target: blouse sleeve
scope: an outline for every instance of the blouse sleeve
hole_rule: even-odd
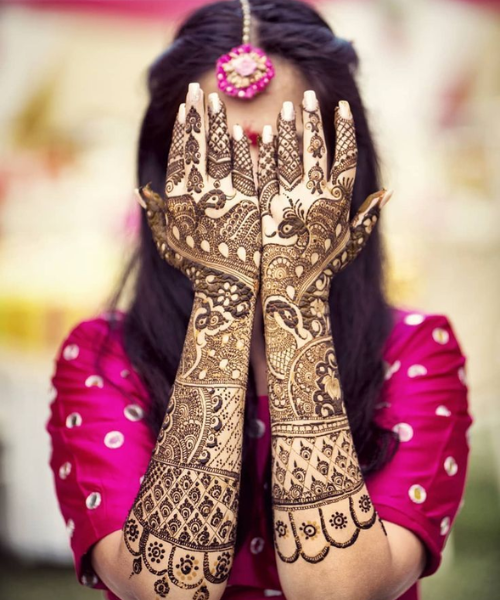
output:
[[[399,438],[398,448],[392,460],[379,472],[368,478],[366,483],[373,501],[381,518],[410,530],[420,538],[427,550],[427,562],[421,577],[431,575],[438,569],[443,549],[455,518],[460,508],[465,485],[469,450],[467,432],[472,422],[468,409],[468,389],[465,376],[465,357],[448,318],[443,315],[408,314],[396,324],[386,349],[386,379],[375,419],[381,426],[396,431]]]
[[[110,326],[105,318],[83,321],[72,330],[59,349],[52,381],[56,394],[50,406],[50,416],[45,426],[51,440],[50,466],[53,472],[56,494],[69,537],[78,581],[84,585],[99,589],[108,589],[92,569],[88,550],[100,539],[122,527],[132,506],[151,456],[155,441],[144,419],[146,407],[147,393],[126,355],[118,332],[113,330],[109,337]],[[97,352],[104,343],[104,351],[100,371],[96,365]]]

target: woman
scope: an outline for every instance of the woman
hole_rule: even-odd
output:
[[[357,57],[351,45],[336,37],[314,10],[298,1],[252,1],[253,36],[274,64],[274,78],[265,91],[249,100],[217,94],[216,60],[239,42],[242,20],[240,2],[219,2],[200,9],[184,23],[170,49],[152,65],[149,80],[150,98],[139,141],[140,204],[144,207],[134,295],[127,312],[116,310],[119,293],[106,314],[80,323],[62,344],[53,380],[57,393],[47,427],[53,442],[52,463],[61,510],[67,524],[80,582],[107,591],[107,598],[262,598],[281,594],[289,600],[308,598],[417,599],[417,580],[436,571],[463,493],[468,453],[466,433],[470,423],[464,374],[465,358],[447,317],[389,307],[384,298],[381,245],[376,222],[391,193],[379,189],[376,154],[354,78]],[[262,132],[258,147],[249,142]],[[166,200],[156,193],[165,187]]]

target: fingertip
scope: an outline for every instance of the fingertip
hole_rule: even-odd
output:
[[[388,202],[391,198],[393,194],[394,190],[392,189],[390,189],[386,191],[380,202],[380,208],[383,208]]]
[[[339,103],[338,107],[338,111],[341,117],[345,118],[346,119],[350,119],[352,116],[349,103],[345,100],[341,100]]]
[[[244,132],[242,128],[239,124],[235,124],[233,127],[233,139],[236,141],[240,141],[242,140],[244,136]]]
[[[292,121],[295,117],[295,111],[293,102],[289,101],[285,101],[283,104],[281,112],[281,116],[284,120],[288,121]]]
[[[267,144],[272,143],[274,138],[273,129],[271,125],[265,125],[262,131],[262,135],[261,139],[263,144]]]
[[[135,188],[134,190],[136,197],[137,201],[141,207],[147,210],[147,206],[142,196],[142,192],[141,188]]]
[[[318,102],[316,94],[314,90],[308,90],[304,92],[303,102],[303,106],[306,111],[311,112],[317,110],[318,106]]]
[[[209,108],[212,114],[216,114],[220,111],[221,107],[221,100],[219,94],[216,92],[214,92],[209,94],[208,98],[208,102]]]
[[[187,101],[192,104],[196,103],[200,100],[201,96],[201,89],[200,84],[196,82],[193,82],[188,85]]]

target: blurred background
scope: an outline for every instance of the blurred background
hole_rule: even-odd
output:
[[[118,279],[136,238],[139,210],[134,198],[137,131],[146,102],[146,67],[163,51],[184,14],[203,3],[199,0],[3,1],[0,7],[0,397],[0,534],[3,556],[0,562],[0,599],[8,600],[96,598],[96,593],[79,585],[73,571],[66,529],[56,503],[49,466],[49,438],[44,429],[51,399],[50,381],[55,353],[70,327],[100,311]],[[500,7],[499,1],[419,0],[328,0],[315,2],[338,34],[354,41],[361,60],[360,83],[382,159],[385,185],[396,189],[382,222],[389,258],[389,297],[399,305],[448,315],[468,360],[466,373],[474,424],[471,430],[472,453],[465,501],[447,545],[443,565],[436,575],[423,582],[424,599],[500,598],[500,435],[500,320],[498,299],[500,295]]]

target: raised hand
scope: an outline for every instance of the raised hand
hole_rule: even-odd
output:
[[[263,238],[262,291],[264,310],[281,312],[291,305],[306,309],[305,322],[299,325],[299,337],[303,340],[310,339],[306,330],[326,331],[325,323],[317,317],[325,316],[331,279],[353,261],[362,249],[378,219],[381,207],[388,201],[392,192],[382,190],[369,195],[350,223],[349,214],[356,171],[357,151],[353,119],[347,102],[342,102],[335,110],[335,123],[337,140],[332,168],[327,176],[327,153],[320,111],[315,93],[310,91],[305,94],[302,112],[304,133],[303,138],[304,157],[301,161],[293,103],[286,102],[278,119],[277,150],[270,126],[264,128],[259,151],[259,188]]]
[[[332,278],[354,260],[364,246],[379,216],[380,210],[392,193],[381,190],[370,195],[350,223],[349,214],[356,170],[357,150],[353,119],[347,103],[342,103],[335,109],[335,123],[337,140],[332,168],[327,180],[327,153],[320,111],[314,91],[305,93],[302,113],[304,132],[303,145],[305,157],[301,160],[293,104],[286,102],[278,119],[278,139],[276,144],[269,126],[265,126],[259,150],[259,192],[261,208],[263,247],[261,292],[264,315],[269,317],[267,323],[279,337],[276,341],[276,348],[268,348],[271,372],[283,379],[287,363],[282,354],[280,347],[300,347],[316,336],[330,334],[328,299]]]
[[[123,531],[126,548],[132,558],[133,588],[141,598],[154,591],[157,597],[196,598],[220,597],[231,568],[236,534],[243,431],[244,404],[247,382],[251,334],[258,291],[261,250],[261,226],[248,139],[236,125],[231,139],[228,129],[225,108],[217,94],[209,96],[209,127],[206,136],[203,94],[197,85],[191,84],[186,105],[181,107],[175,124],[168,162],[165,198],[146,186],[139,191],[158,250],[166,261],[183,272],[193,283],[194,301],[182,354],[165,417],[143,482]]]
[[[174,127],[168,162],[165,198],[154,192],[148,184],[139,190],[158,250],[166,261],[183,272],[192,281],[195,291],[217,293],[217,287],[232,289],[235,285],[243,300],[258,289],[261,242],[259,210],[248,140],[239,126],[235,127],[232,141],[228,129],[225,106],[217,94],[210,95],[208,111],[208,140],[205,124],[205,110],[202,90],[192,84],[185,105],[181,105]]]
[[[261,298],[263,307],[272,437],[272,491],[276,545],[281,582],[292,590],[300,581],[300,571],[291,571],[285,566],[302,558],[310,565],[323,561],[332,549],[353,546],[362,531],[371,528],[377,519],[362,477],[344,404],[329,316],[329,294],[332,278],[354,260],[364,246],[379,217],[380,210],[392,193],[381,190],[370,195],[350,222],[349,214],[356,170],[357,150],[353,118],[347,103],[342,101],[335,111],[336,145],[332,168],[327,176],[327,152],[319,107],[314,92],[306,92],[302,113],[304,131],[302,160],[300,154],[293,104],[285,103],[278,120],[278,136],[276,144],[270,127],[265,126],[259,150],[259,197],[261,209],[263,244],[261,275]]]

